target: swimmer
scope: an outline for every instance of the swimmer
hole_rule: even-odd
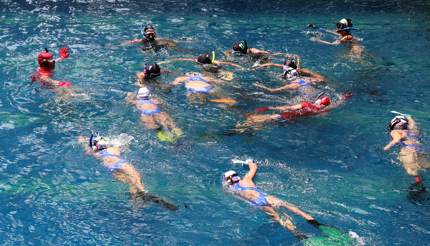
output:
[[[129,189],[133,199],[141,198],[143,202],[150,201],[158,204],[172,211],[178,210],[176,206],[146,191],[139,172],[134,167],[131,163],[121,157],[121,148],[110,143],[109,138],[100,136],[91,135],[89,139],[81,136],[77,140],[84,146],[86,154],[89,154],[102,161],[103,165],[111,172],[113,177],[118,180],[129,185]]]
[[[353,36],[351,32],[353,29],[352,19],[344,18],[336,23],[336,29],[335,31],[323,29],[324,31],[337,37],[336,41],[331,42],[323,40],[318,37],[311,37],[310,40],[316,42],[328,45],[336,46],[342,44],[350,44],[350,52],[349,56],[353,58],[361,58],[364,50],[363,46],[359,44],[359,40]]]
[[[245,164],[248,165],[249,170],[247,174],[241,179],[236,172],[231,170],[224,173],[223,184],[224,189],[245,200],[266,213],[275,221],[293,233],[297,237],[304,240],[307,236],[298,231],[291,218],[285,213],[279,214],[279,209],[285,209],[303,218],[312,225],[318,228],[321,224],[313,217],[296,206],[271,195],[269,195],[264,192],[254,184],[253,179],[257,172],[257,164],[250,160],[246,160]]]
[[[136,94],[130,92],[127,94],[126,101],[135,106],[139,110],[140,114],[140,119],[143,124],[148,128],[153,130],[169,132],[175,135],[175,137],[180,137],[182,134],[182,130],[178,128],[171,117],[166,112],[162,112],[158,105],[161,103],[160,99],[154,98],[147,87],[142,86]]]
[[[183,83],[185,85],[187,98],[190,102],[205,103],[208,101],[210,102],[221,103],[226,104],[231,106],[237,103],[237,101],[233,99],[223,97],[217,90],[215,86],[217,84],[223,84],[224,81],[209,75],[204,75],[200,73],[196,72],[189,72],[182,76],[178,77],[170,84],[174,87]],[[209,96],[215,98],[207,100]]]
[[[215,59],[215,53],[213,50],[211,53],[207,53],[199,55],[197,58],[178,58],[166,61],[160,62],[160,64],[171,63],[171,62],[180,61],[188,61],[197,63],[202,66],[203,70],[209,74],[213,74],[220,78],[224,80],[229,81],[233,79],[233,73],[224,69],[223,66],[227,65],[235,68],[242,69],[242,66],[239,65],[235,63],[226,61],[220,61]]]
[[[277,53],[272,53],[272,52],[255,48],[248,47],[246,39],[241,41],[237,42],[236,41],[233,45],[232,50],[224,51],[224,55],[229,58],[233,55],[246,55],[254,59],[257,59],[268,58],[268,56],[276,56],[284,54],[279,52]]]
[[[172,40],[168,39],[156,38],[157,36],[155,29],[152,24],[147,24],[142,31],[142,33],[144,37],[140,39],[136,39],[129,41],[123,43],[122,45],[138,44],[142,44],[141,50],[143,51],[152,50],[157,51],[162,48],[172,48],[176,47],[176,42]]]
[[[159,65],[156,63],[154,63],[150,65],[145,64],[144,70],[145,71],[136,73],[137,83],[137,85],[141,85],[144,84],[145,81],[149,81],[153,80],[157,77],[160,76],[163,71],[161,70]]]
[[[264,90],[271,93],[278,93],[286,91],[297,91],[301,97],[304,97],[305,99],[314,98],[319,91],[313,85],[321,82],[326,79],[322,76],[305,69],[300,69],[300,62],[293,61],[287,58],[283,66],[282,65],[284,72],[282,78],[288,82],[284,85],[280,87],[276,88],[270,88],[260,83],[254,83],[255,86]],[[298,68],[302,75],[305,74],[309,76],[299,76]],[[281,65],[270,63],[274,65],[279,66]]]
[[[295,70],[298,74],[299,76],[306,77],[314,83],[322,82],[327,81],[325,77],[319,74],[308,69],[302,67],[301,64],[301,60],[299,55],[293,54],[287,56],[283,64],[270,63],[254,66],[254,68],[261,68],[274,67],[281,68],[283,71],[282,79],[288,79],[287,75],[291,70]]]
[[[282,120],[290,120],[296,118],[326,113],[330,110],[339,106],[347,99],[353,94],[347,93],[340,96],[336,102],[332,103],[332,100],[327,96],[323,94],[318,97],[314,102],[308,101],[304,101],[300,103],[294,105],[290,105],[267,107],[261,107],[256,109],[257,114],[251,114],[247,115],[245,122],[237,124],[236,129],[232,130],[236,133],[243,133],[251,128],[255,130],[261,129],[264,124],[270,122]],[[281,113],[273,114],[258,114],[267,111],[278,111]]]
[[[80,93],[76,93],[72,88],[72,83],[68,81],[59,81],[52,78],[54,74],[55,65],[60,62],[68,58],[69,54],[67,48],[60,48],[59,53],[60,57],[54,60],[53,58],[53,54],[51,53],[46,49],[38,54],[38,59],[39,68],[31,76],[32,82],[39,81],[42,85],[44,87],[52,89],[55,92],[59,94],[64,98],[68,98],[70,96],[76,96],[84,98],[88,97],[87,95]]]
[[[388,151],[395,145],[399,144],[400,150],[398,157],[407,173],[414,178],[415,182],[411,185],[420,189],[424,189],[422,182],[422,178],[420,175],[420,171],[430,168],[430,160],[426,157],[427,153],[424,151],[423,147],[419,141],[419,131],[415,120],[409,115],[400,114],[396,116],[390,121],[389,126],[390,133],[392,140],[384,147],[384,151]]]

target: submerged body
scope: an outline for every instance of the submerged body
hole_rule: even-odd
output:
[[[401,162],[407,174],[415,178],[415,184],[420,185],[422,184],[422,179],[420,175],[420,171],[430,168],[430,161],[428,158],[428,153],[424,150],[422,145],[419,141],[419,131],[416,123],[410,115],[404,116],[396,116],[390,123],[390,132],[391,140],[384,148],[385,151],[387,151],[396,145],[400,145],[400,150],[398,156],[399,161]]]
[[[278,210],[284,209],[298,215],[314,226],[320,226],[321,224],[316,221],[312,216],[298,208],[297,206],[282,200],[274,196],[267,194],[257,187],[253,181],[257,171],[257,164],[250,160],[246,160],[246,164],[248,165],[249,169],[248,173],[241,179],[235,171],[229,171],[224,174],[224,181],[223,185],[225,190],[247,201],[258,208],[262,210],[267,214],[275,221],[290,231],[296,236],[302,239],[307,237],[300,232],[299,232],[287,214],[280,215]]]

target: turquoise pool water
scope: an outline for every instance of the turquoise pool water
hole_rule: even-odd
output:
[[[139,1],[54,1],[1,1],[0,6],[0,117],[0,241],[2,245],[290,245],[301,244],[293,235],[267,219],[265,215],[244,202],[224,193],[221,188],[221,173],[235,167],[242,175],[247,170],[228,162],[233,157],[252,157],[261,164],[256,182],[265,190],[297,205],[323,222],[344,230],[357,232],[368,245],[428,245],[430,238],[430,201],[412,202],[407,199],[407,188],[411,181],[396,159],[396,152],[384,153],[382,149],[389,139],[386,124],[391,117],[390,110],[412,113],[420,124],[423,143],[429,143],[430,118],[429,114],[430,36],[429,3],[425,1],[404,2],[400,1],[329,1],[287,2],[221,1],[203,2],[170,0],[143,4]],[[140,124],[136,111],[124,102],[125,92],[134,91],[135,72],[143,70],[144,64],[179,57],[190,57],[214,49],[218,56],[236,40],[245,38],[250,46],[275,51],[286,51],[301,54],[303,65],[329,77],[329,90],[354,92],[354,96],[343,106],[324,116],[306,118],[278,125],[271,125],[253,135],[227,136],[221,134],[243,118],[243,114],[275,100],[290,101],[289,94],[256,97],[257,89],[251,84],[261,80],[270,85],[277,85],[276,70],[237,72],[235,81],[224,88],[232,96],[240,100],[239,106],[231,110],[212,105],[198,106],[188,104],[181,89],[158,93],[166,102],[166,109],[184,131],[185,137],[175,145],[162,143]],[[148,189],[176,203],[180,208],[175,214],[150,204],[142,209],[133,209],[126,187],[113,180],[109,172],[96,160],[86,155],[76,141],[77,135],[89,135],[92,130],[113,135],[123,133],[131,134],[136,140],[125,155],[141,173]],[[65,44],[71,49],[71,57],[56,68],[56,78],[69,80],[91,96],[91,101],[59,101],[54,94],[30,82],[29,77],[37,65],[36,56],[45,46],[54,51]],[[341,17],[351,17],[359,30],[355,34],[363,39],[366,55],[363,61],[349,60],[343,47],[329,47],[310,42],[304,31],[308,22],[331,28]],[[155,54],[140,52],[137,46],[123,47],[118,44],[126,40],[139,37],[142,26],[149,22],[155,25],[159,36],[180,41],[178,50],[163,50]],[[198,66],[188,63],[173,63],[164,66],[175,73],[162,75],[160,81],[168,83],[184,72],[198,70]],[[320,234],[300,218],[294,218],[298,228],[310,236]]]

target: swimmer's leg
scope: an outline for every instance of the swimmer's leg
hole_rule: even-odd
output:
[[[128,164],[123,164],[120,169],[113,172],[112,175],[117,179],[122,182],[126,183],[130,185],[130,193],[135,194],[138,192],[142,192],[145,191],[144,185],[142,182],[140,174],[132,165]]]
[[[304,239],[308,237],[296,229],[296,227],[293,223],[290,217],[285,215],[281,218],[277,212],[276,213],[275,209],[269,206],[265,206],[261,208],[263,209],[262,210],[283,227],[287,229],[293,233],[294,235],[300,239]]]
[[[155,116],[149,115],[141,115],[140,119],[141,121],[145,126],[146,127],[152,130],[155,130],[160,128],[160,127],[157,123],[154,117]]]
[[[190,103],[194,103],[205,104],[207,101],[207,95],[203,93],[187,93],[187,99]]]
[[[416,152],[406,151],[401,150],[399,154],[398,158],[402,164],[407,173],[411,176],[415,176],[413,177],[419,176],[419,173],[420,167]]]
[[[312,216],[301,210],[297,207],[295,205],[291,204],[273,196],[268,196],[267,199],[268,203],[272,206],[276,208],[284,208],[302,217],[309,222],[310,221],[315,221],[315,220]]]

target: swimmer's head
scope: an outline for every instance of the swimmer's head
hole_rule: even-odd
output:
[[[158,64],[156,63],[151,64],[153,65],[148,66],[145,64],[144,72],[145,78],[151,79],[156,77],[160,75],[161,74],[161,70]]]
[[[148,88],[147,87],[143,87],[139,89],[137,94],[137,98],[140,99],[148,99],[150,95],[150,92]]]
[[[330,98],[326,96],[324,96],[320,97],[320,98],[316,100],[314,104],[321,106],[321,105],[325,107],[329,105],[330,105],[331,101]]]
[[[285,60],[284,61],[284,65],[290,67],[294,69],[297,69],[297,64],[296,60],[294,56],[287,56]]]
[[[293,68],[289,66],[285,65],[283,67],[283,78],[287,80],[292,80],[296,79],[299,75],[296,69]]]
[[[147,24],[144,28],[143,32],[146,39],[150,41],[156,40],[155,39],[156,36],[155,29],[151,24]]]
[[[103,137],[98,135],[94,136],[92,133],[89,139],[89,147],[90,147],[95,151],[99,151],[105,149],[109,147],[109,140],[107,137]]]
[[[38,56],[38,63],[40,67],[44,67],[46,68],[52,66],[53,62],[52,60],[53,58],[53,54],[51,53],[45,48],[45,50],[39,53]]]
[[[226,185],[231,185],[236,183],[240,181],[240,178],[235,171],[231,170],[224,173],[224,183],[228,184]]]
[[[395,116],[390,122],[389,125],[389,129],[392,130],[404,130],[408,129],[408,121],[406,117],[402,115],[397,115],[399,116]]]
[[[212,64],[215,60],[215,52],[213,51],[210,53],[202,54],[197,57],[197,62],[201,64]]]
[[[248,49],[247,43],[246,40],[243,40],[239,42],[233,44],[233,51],[238,52],[244,54],[246,54]]]
[[[340,20],[336,23],[336,31],[339,33],[344,32],[348,34],[350,33],[352,26],[353,28],[352,20],[348,18],[344,18]]]

